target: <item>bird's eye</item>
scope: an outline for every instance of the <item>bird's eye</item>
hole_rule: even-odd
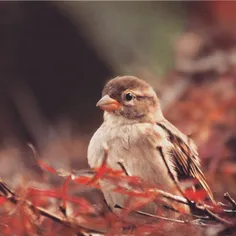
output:
[[[125,100],[127,101],[131,101],[134,97],[134,95],[133,94],[129,92],[130,93],[126,93],[125,96]]]

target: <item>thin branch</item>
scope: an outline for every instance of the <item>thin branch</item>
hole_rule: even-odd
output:
[[[236,224],[235,223],[227,220],[221,217],[214,213],[210,210],[206,208],[204,210],[208,213],[210,217],[224,224],[232,226]]]
[[[232,198],[228,192],[227,191],[224,195],[224,198],[230,202],[233,207],[233,209],[236,209],[236,201]]]
[[[153,219],[162,220],[176,223],[180,223],[185,224],[189,223],[189,221],[186,221],[175,219],[165,217],[151,214],[141,211],[135,211],[132,213],[136,213],[140,215],[149,217]],[[126,210],[126,208],[122,206],[116,204],[115,207],[116,208]]]
[[[71,221],[69,219],[65,219],[61,217],[56,214],[54,214],[41,207],[33,205],[33,203],[27,200],[23,199],[14,193],[6,184],[1,181],[0,184],[0,195],[15,205],[20,204],[18,203],[23,204],[27,207],[34,212],[36,212],[42,216],[46,217],[56,222],[65,226],[73,229],[80,233],[104,233],[104,231],[96,230],[88,228],[85,227],[78,224],[77,222]]]

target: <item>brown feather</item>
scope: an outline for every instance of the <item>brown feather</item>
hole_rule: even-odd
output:
[[[169,140],[173,146],[169,151],[170,155],[173,159],[174,165],[177,173],[177,177],[179,181],[193,178],[197,179],[200,185],[207,193],[210,200],[215,201],[211,190],[206,181],[204,174],[202,172],[197,150],[193,140],[187,137],[183,134],[175,127],[166,120],[156,124],[161,127],[166,133]]]

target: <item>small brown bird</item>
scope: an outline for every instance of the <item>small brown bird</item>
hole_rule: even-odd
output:
[[[162,113],[158,98],[152,87],[144,81],[132,76],[123,76],[114,78],[107,83],[102,92],[102,98],[98,101],[97,106],[104,110],[104,121],[100,127],[93,136],[88,147],[88,162],[91,168],[98,167],[102,164],[104,153],[104,143],[108,144],[109,150],[107,162],[108,166],[114,169],[119,170],[124,167],[128,175],[133,176],[137,176],[149,183],[156,185],[161,189],[176,194],[180,194],[175,185],[175,181],[181,182],[188,179],[198,179],[198,186],[193,186],[199,189],[205,189],[209,199],[213,200],[213,196],[211,191],[200,168],[200,164],[196,147],[193,141],[165,119]],[[112,191],[113,186],[101,181],[101,187],[106,201],[112,209],[116,204],[124,206],[125,202],[126,196]],[[146,212],[156,214],[156,204],[150,204],[145,209]],[[167,166],[173,175],[171,179]],[[163,159],[162,154],[165,156],[166,164]],[[160,154],[160,147],[162,151]]]

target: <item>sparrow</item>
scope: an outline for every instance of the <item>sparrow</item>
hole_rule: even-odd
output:
[[[104,120],[102,124],[94,134],[89,143],[87,156],[89,164],[91,168],[99,167],[102,164],[104,156],[104,143],[108,144],[109,150],[107,160],[107,165],[111,168],[117,170],[122,170],[122,166],[129,176],[138,176],[144,181],[154,185],[163,190],[171,193],[180,195],[179,191],[176,187],[176,182],[181,183],[188,180],[197,180],[197,184],[191,187],[196,191],[202,189],[206,191],[208,199],[214,201],[213,195],[207,183],[201,167],[196,146],[193,140],[184,134],[168,121],[164,117],[161,109],[159,100],[153,88],[143,80],[133,76],[119,76],[109,81],[105,86],[102,92],[102,98],[97,102],[96,106],[104,110]],[[111,184],[100,181],[101,188],[108,206],[115,211],[114,206],[118,205],[125,206],[127,195],[111,191],[116,187]],[[145,206],[144,211],[152,214],[156,214],[156,205],[153,203]]]

